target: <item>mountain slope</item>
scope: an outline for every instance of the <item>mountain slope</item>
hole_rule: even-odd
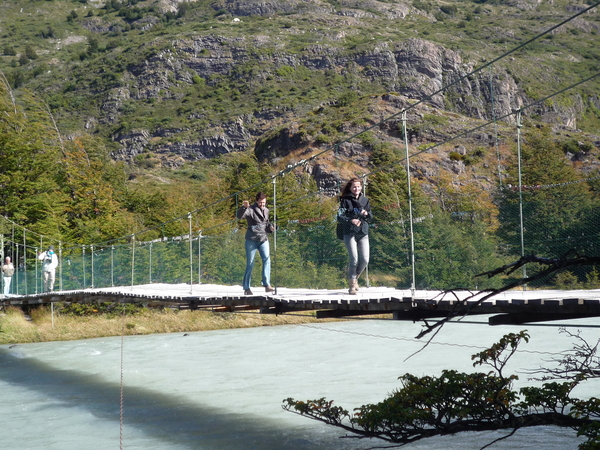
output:
[[[177,167],[187,162],[253,148],[255,141],[266,133],[299,121],[304,129],[304,140],[326,145],[347,137],[344,124],[361,116],[368,122],[383,118],[371,115],[372,104],[358,101],[391,92],[407,99],[421,100],[438,109],[484,120],[507,116],[512,111],[558,91],[598,71],[600,19],[597,7],[474,75],[466,77],[472,71],[591,5],[533,0],[490,1],[288,1],[228,0],[187,2],[167,1],[88,1],[36,0],[25,4],[12,0],[4,2],[2,27],[4,50],[0,67],[16,90],[31,89],[47,102],[64,134],[94,133],[112,149],[113,157],[144,167]],[[524,111],[525,116],[574,132],[578,129],[595,133],[600,127],[600,80],[595,79]],[[330,122],[339,105],[351,107],[347,115]],[[447,91],[439,92],[441,87],[461,80]]]

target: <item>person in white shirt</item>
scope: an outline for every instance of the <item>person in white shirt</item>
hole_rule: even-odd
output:
[[[3,276],[4,289],[3,292],[5,297],[9,296],[10,287],[13,275],[15,270],[14,266],[11,261],[11,258],[7,256],[4,263],[1,267],[1,269]]]
[[[42,252],[38,255],[38,259],[43,262],[42,269],[43,282],[43,286],[44,292],[49,292],[53,291],[54,287],[55,279],[55,275],[56,269],[58,265],[58,258],[54,250],[54,248],[51,244],[46,251]]]

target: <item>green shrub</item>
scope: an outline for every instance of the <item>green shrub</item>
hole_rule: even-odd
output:
[[[5,45],[3,51],[4,55],[9,56],[16,56],[17,54],[17,52],[15,48],[9,45]]]
[[[583,288],[577,276],[573,273],[569,271],[558,273],[555,277],[555,283],[557,289],[565,290],[578,289]]]
[[[61,314],[75,316],[89,316],[105,314],[110,317],[126,315],[137,315],[147,311],[148,309],[141,304],[128,303],[124,304],[116,302],[96,302],[82,303],[73,303],[61,302],[55,303],[55,311]]]
[[[449,153],[449,158],[454,161],[462,161],[464,158],[465,157],[458,152],[456,151],[452,151],[450,152]]]

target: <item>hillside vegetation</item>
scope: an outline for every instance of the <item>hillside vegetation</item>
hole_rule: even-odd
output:
[[[217,1],[84,1],[36,0],[25,3],[14,0],[2,2],[3,55],[0,67],[14,88],[32,90],[48,104],[64,134],[94,133],[114,152],[113,156],[146,168],[160,164],[172,166],[252,147],[254,140],[273,127],[306,117],[316,107],[338,103],[353,103],[356,99],[392,91],[419,100],[452,81],[539,34],[594,3],[586,2],[521,0],[505,1],[368,1]],[[598,11],[594,9],[529,45],[453,90],[430,99],[434,106],[478,118],[492,118],[488,78],[495,79],[497,115],[546,96],[599,71]],[[539,106],[528,115],[595,134],[599,127],[598,79]],[[313,136],[331,142],[345,134],[326,117],[312,129]]]
[[[531,251],[551,253],[568,250],[558,232],[591,238],[597,223],[600,105],[599,11],[594,2],[520,0],[404,1],[175,1],[9,0],[2,3],[1,110],[0,213],[10,221],[2,224],[2,233],[9,234],[13,223],[52,238],[78,243],[98,242],[152,229],[143,239],[186,234],[188,223],[170,221],[244,190],[268,189],[260,183],[275,173],[293,173],[278,186],[281,223],[328,217],[335,208],[334,192],[348,176],[369,174],[369,192],[381,224],[375,242],[379,257],[372,269],[393,272],[392,280],[405,279],[407,238],[396,228],[406,220],[405,143],[412,155],[413,197],[416,218],[435,218],[419,230],[421,258],[436,267],[421,275],[423,286],[441,285],[444,280],[460,285],[487,264],[501,263],[518,252],[518,194],[511,188],[518,183],[516,152],[517,129],[523,133],[523,183],[528,187],[550,186],[553,191],[527,191]],[[200,229],[231,222],[237,196],[195,216],[194,228]],[[593,270],[570,282],[587,286],[595,282]],[[458,255],[467,274],[451,274]],[[300,260],[305,236],[290,253]],[[313,242],[312,253],[328,253],[322,243]],[[317,206],[304,194],[324,193]],[[563,25],[529,43],[533,38],[565,21]],[[572,244],[570,249],[587,248],[584,241]],[[522,128],[517,126],[516,110],[522,113]]]

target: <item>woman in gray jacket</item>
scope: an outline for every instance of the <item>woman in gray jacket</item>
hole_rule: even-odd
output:
[[[250,206],[249,201],[243,201],[242,207],[238,209],[236,216],[239,219],[246,219],[248,227],[245,237],[246,263],[246,267],[243,280],[244,295],[253,295],[250,288],[251,282],[251,276],[253,268],[256,251],[258,250],[262,260],[262,282],[266,292],[273,292],[274,290],[270,285],[270,251],[267,233],[273,233],[274,227],[269,221],[269,210],[266,206],[267,196],[262,192],[258,192],[256,196],[256,202]]]

